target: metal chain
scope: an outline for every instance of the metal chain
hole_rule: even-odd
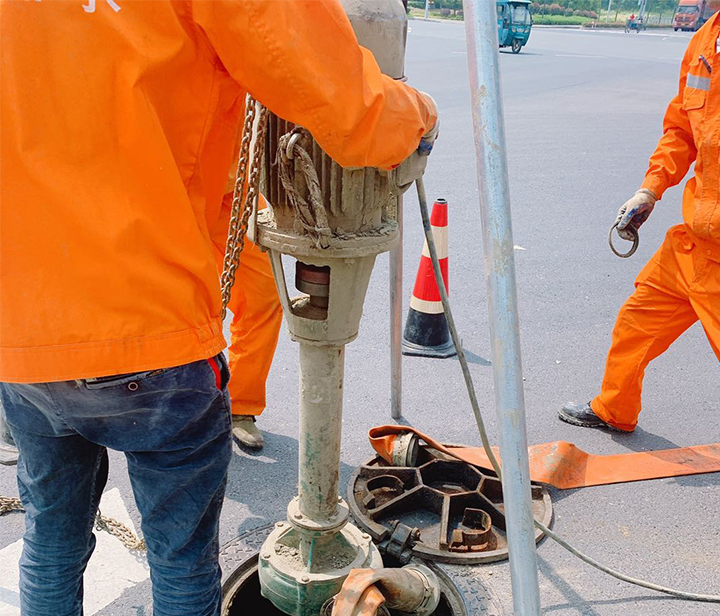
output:
[[[231,217],[229,223],[228,234],[221,278],[221,284],[223,303],[223,318],[225,314],[225,309],[229,300],[229,293],[226,300],[226,283],[233,251],[238,241],[240,218],[239,201],[242,197],[244,186],[242,181],[245,177],[249,150],[256,107],[254,104],[250,104],[249,97],[246,97],[245,115],[242,132],[241,145],[238,154],[238,158],[231,210]],[[240,184],[238,178],[242,179]]]
[[[244,247],[250,217],[255,209],[259,193],[260,165],[264,152],[268,113],[264,107],[248,95],[246,99],[245,116],[232,202],[230,219],[221,279],[222,307],[222,318],[225,318],[240,259],[240,255]],[[257,129],[253,140],[254,126],[257,116]],[[251,145],[253,141],[252,160],[249,161]]]
[[[99,531],[104,531],[113,536],[117,537],[126,548],[132,551],[143,551],[147,550],[144,538],[139,537],[128,527],[124,524],[112,518],[107,517],[103,515],[98,511],[95,521],[95,528]],[[0,496],[0,516],[8,513],[25,511],[20,499],[16,497],[10,497]]]
[[[13,512],[20,512],[24,511],[24,509],[19,498],[15,497],[10,497],[0,496],[0,515]]]
[[[146,551],[147,547],[144,538],[139,537],[129,528],[126,525],[111,518],[104,516],[98,511],[95,521],[95,528],[99,531],[104,531],[118,538],[127,549],[133,551]]]

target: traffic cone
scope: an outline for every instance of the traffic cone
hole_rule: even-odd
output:
[[[441,358],[447,358],[457,354],[451,339],[438,288],[435,279],[427,242],[425,242],[414,287],[402,342],[402,353],[406,355]],[[449,295],[448,274],[448,236],[447,232],[448,216],[447,202],[443,199],[438,199],[434,204],[430,221],[444,283]]]

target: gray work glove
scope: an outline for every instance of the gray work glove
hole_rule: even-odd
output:
[[[421,139],[417,149],[404,161],[399,165],[395,171],[395,182],[399,191],[403,193],[418,179],[422,177],[426,169],[428,157],[439,134],[439,119],[433,128],[428,131]],[[422,94],[430,102],[437,112],[437,106],[433,98],[423,92]]]
[[[653,211],[657,199],[654,193],[648,189],[641,189],[636,192],[634,196],[623,204],[619,210],[616,218],[618,235],[625,240],[632,241],[634,238],[633,234],[627,228],[632,226],[636,231],[644,223]]]

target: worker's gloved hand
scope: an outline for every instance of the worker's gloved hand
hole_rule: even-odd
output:
[[[634,238],[633,234],[627,228],[631,226],[636,230],[644,223],[653,211],[657,199],[654,193],[648,189],[641,189],[636,192],[634,196],[623,204],[619,210],[616,220],[618,234],[622,238],[631,242]]]
[[[404,161],[399,165],[395,171],[396,185],[400,192],[404,193],[417,179],[421,178],[425,171],[427,164],[428,157],[439,134],[439,119],[433,128],[423,135],[417,149]],[[437,115],[437,107],[433,98],[424,93],[420,93],[430,104],[435,110],[435,115]]]

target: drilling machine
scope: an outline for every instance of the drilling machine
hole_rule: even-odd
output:
[[[357,338],[362,308],[376,256],[395,247],[399,238],[396,216],[399,195],[393,173],[370,168],[344,169],[326,155],[307,132],[269,113],[264,136],[264,154],[260,172],[262,191],[272,207],[256,214],[249,233],[257,245],[268,252],[291,338],[299,343],[300,402],[298,495],[287,505],[287,520],[278,522],[260,551],[259,572],[262,594],[284,613],[295,616],[317,616],[328,601],[337,594],[351,569],[383,567],[382,558],[371,537],[349,522],[349,507],[339,494],[339,482],[345,345]],[[383,73],[397,79],[403,78],[407,20],[402,0],[341,0],[361,45],[371,49]],[[283,254],[295,259],[295,286],[304,295],[290,298],[282,261]]]

